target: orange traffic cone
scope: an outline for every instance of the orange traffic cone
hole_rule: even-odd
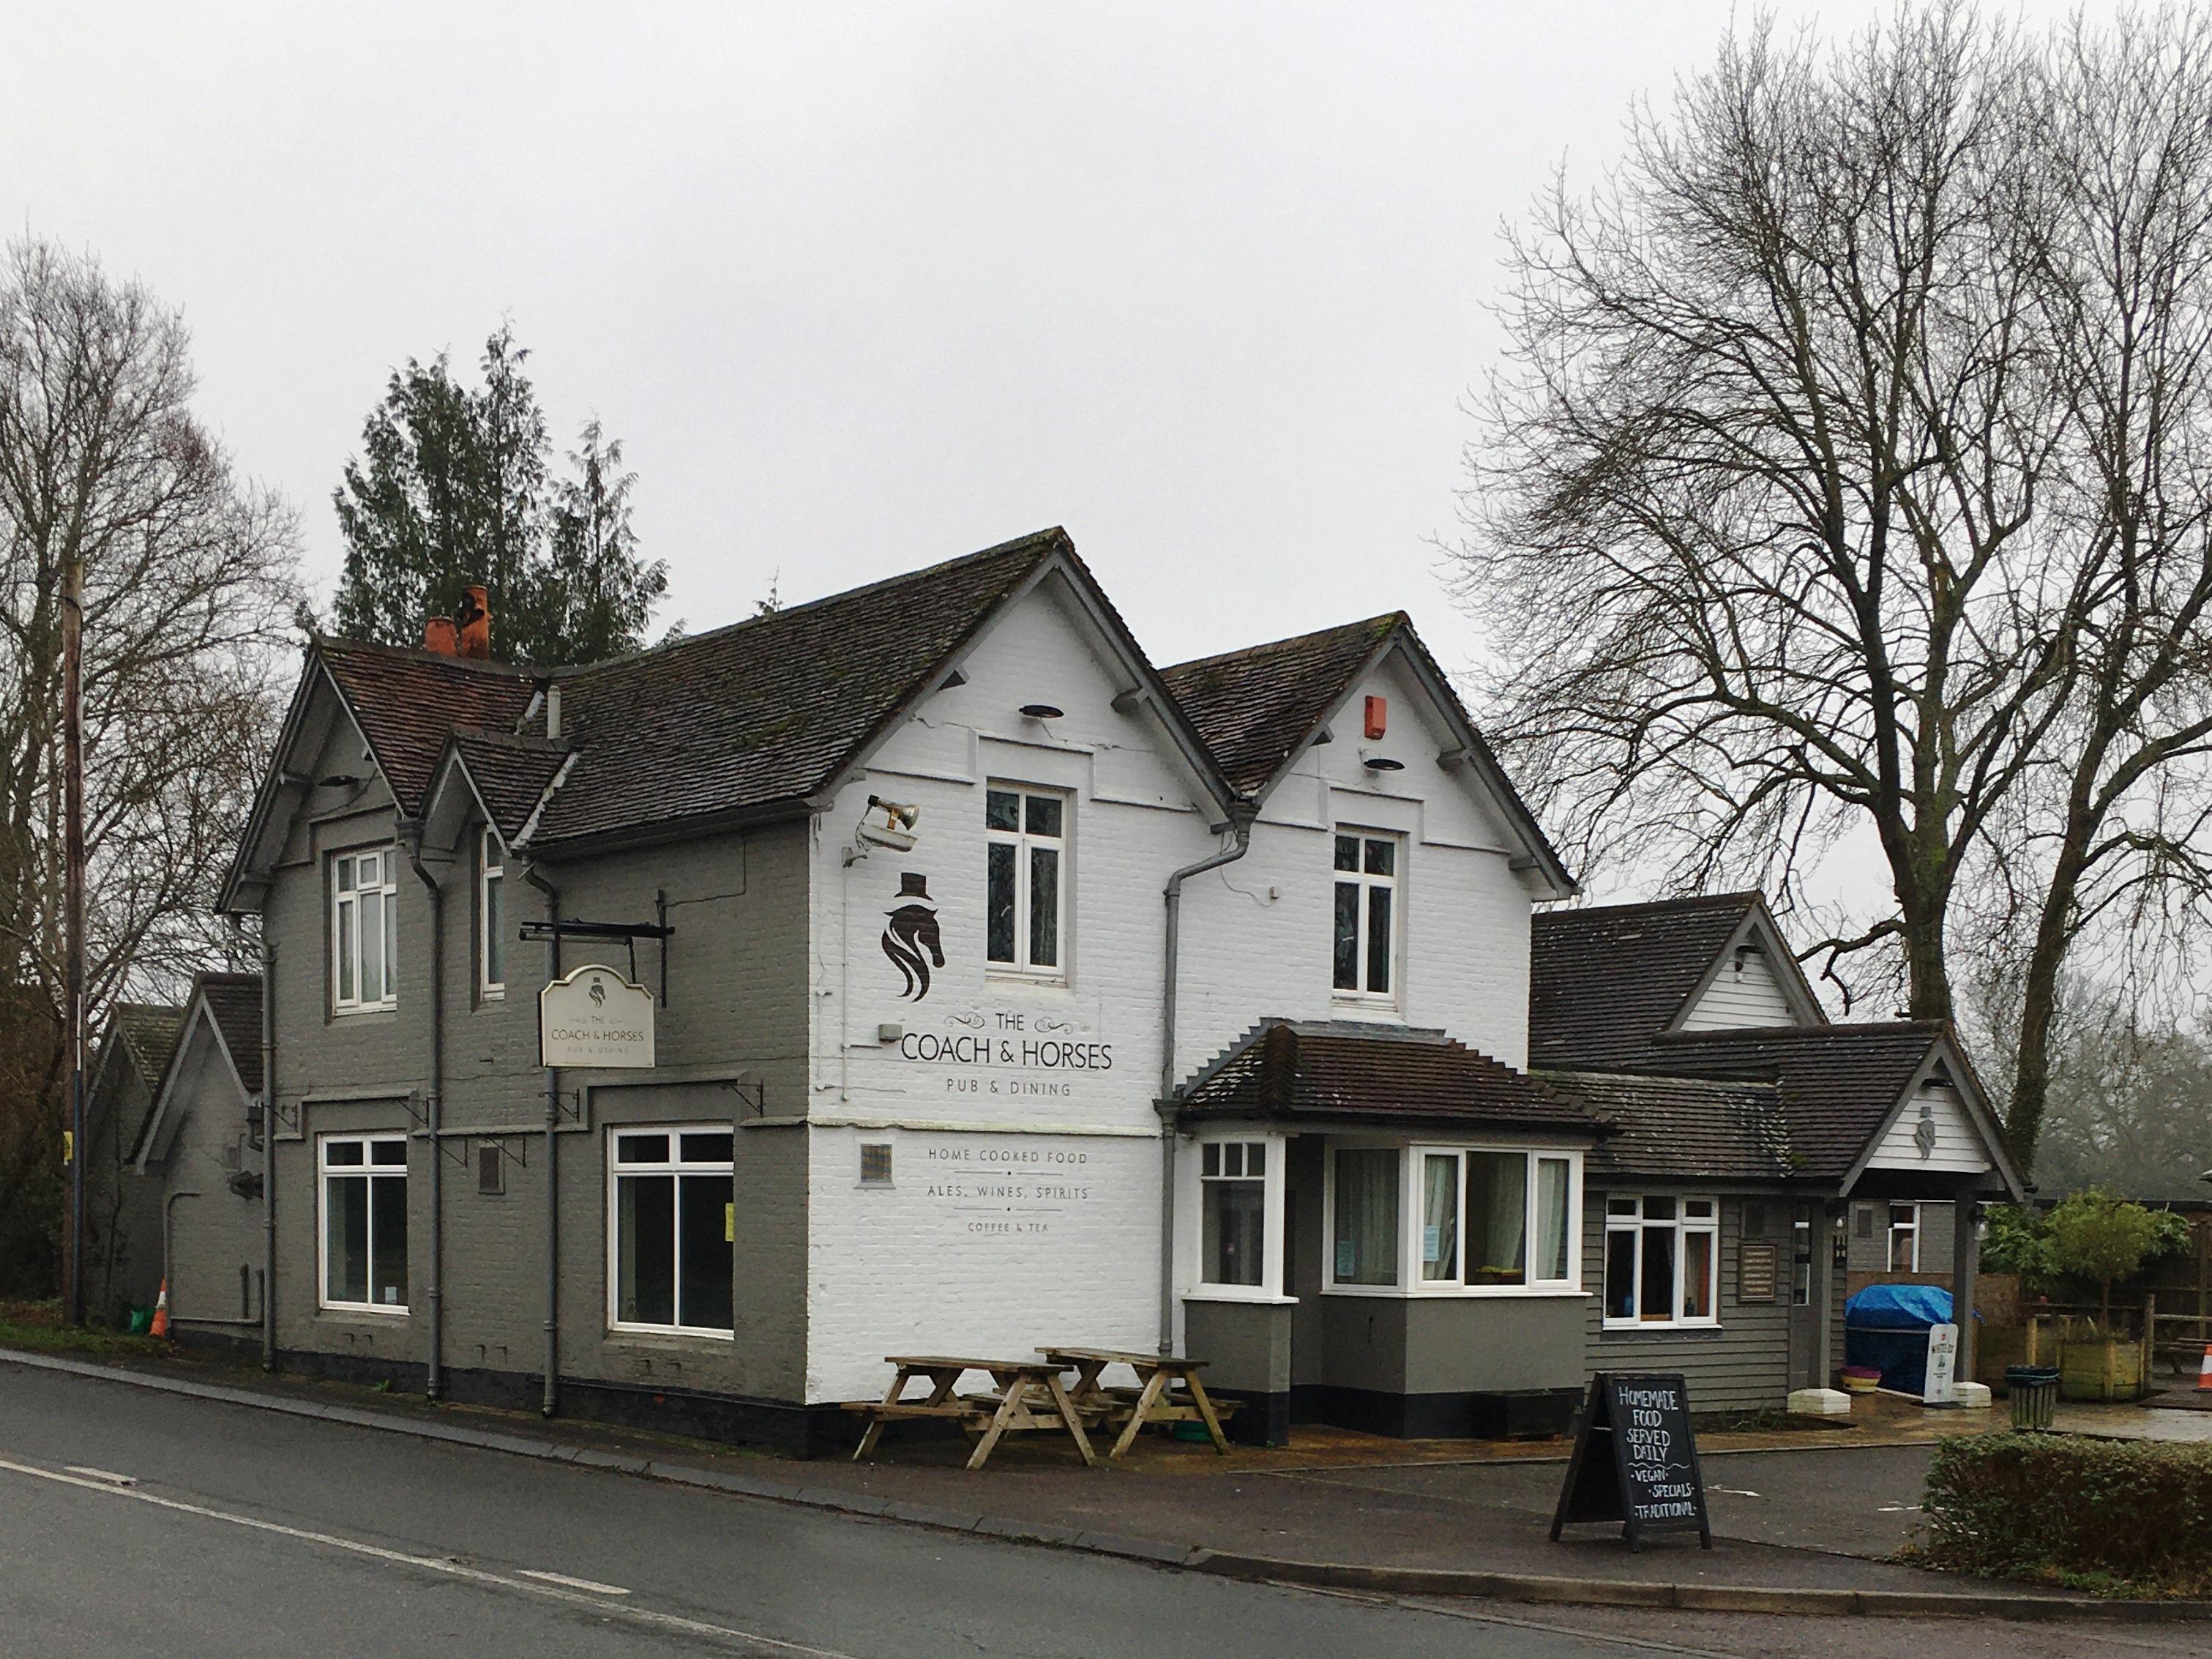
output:
[[[2212,1343],[2209,1343],[2206,1346],[2200,1370],[2197,1390],[2202,1392],[2212,1392]]]
[[[169,1333],[168,1292],[166,1277],[161,1283],[157,1301],[150,1328],[150,1334],[156,1338],[166,1338]],[[2208,1349],[2208,1364],[2212,1366],[2212,1349]]]

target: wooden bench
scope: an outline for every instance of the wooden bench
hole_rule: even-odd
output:
[[[896,1369],[895,1379],[882,1401],[848,1402],[845,1408],[869,1419],[853,1459],[859,1462],[872,1452],[885,1426],[892,1421],[934,1420],[956,1423],[976,1443],[965,1468],[979,1471],[1006,1433],[1064,1429],[1073,1440],[1086,1467],[1096,1467],[1097,1460],[1084,1429],[1085,1412],[1071,1399],[1060,1379],[1063,1366],[1047,1362],[936,1356],[893,1356],[886,1358]],[[990,1374],[998,1393],[963,1396],[955,1394],[961,1377],[973,1370]],[[927,1378],[928,1390],[920,1399],[905,1398],[908,1382],[916,1377]]]
[[[1231,1449],[1221,1421],[1235,1409],[1236,1402],[1214,1402],[1208,1395],[1199,1376],[1206,1362],[1140,1352],[1055,1346],[1039,1350],[1051,1366],[1075,1370],[1078,1380],[1068,1394],[1075,1410],[1092,1415],[1121,1431],[1108,1456],[1122,1457],[1146,1423],[1202,1422],[1216,1450],[1224,1455]],[[1106,1387],[1100,1380],[1104,1370],[1114,1364],[1129,1365],[1139,1381],[1136,1389]]]

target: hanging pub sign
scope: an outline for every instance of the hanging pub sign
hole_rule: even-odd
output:
[[[1619,1522],[1631,1549],[1637,1549],[1646,1532],[1695,1529],[1704,1547],[1711,1548],[1711,1528],[1690,1417],[1685,1378],[1680,1374],[1600,1373],[1593,1377],[1549,1537],[1557,1542],[1565,1524]]]
[[[654,1066],[654,998],[652,993],[605,965],[586,964],[544,986],[539,994],[541,1064],[549,1067],[647,1069]]]

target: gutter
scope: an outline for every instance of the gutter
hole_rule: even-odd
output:
[[[1171,1356],[1174,1346],[1175,1276],[1174,1261],[1176,1088],[1176,1042],[1182,886],[1188,878],[1241,860],[1249,849],[1256,804],[1240,802],[1232,809],[1229,829],[1234,838],[1231,846],[1171,873],[1165,885],[1164,959],[1162,997],[1161,1077],[1157,1105],[1161,1115],[1161,1251],[1159,1277],[1159,1352]]]
[[[442,1117],[443,1055],[443,961],[442,888],[426,866],[422,849],[423,826],[418,820],[406,837],[411,867],[428,891],[430,915],[430,969],[428,975],[430,1030],[426,1121],[430,1154],[429,1188],[428,1334],[425,1397],[438,1401],[444,1393],[442,1358],[442,1287],[443,1155],[440,1142]]]
[[[559,1113],[558,1070],[547,1067],[543,1152],[546,1182],[545,1295],[544,1324],[544,1372],[541,1413],[549,1419],[557,1410],[559,1260],[558,1256],[559,1191],[557,1176],[557,1136]],[[525,870],[526,879],[545,894],[547,921],[554,926],[547,942],[549,982],[560,979],[562,973],[558,889],[532,864]]]

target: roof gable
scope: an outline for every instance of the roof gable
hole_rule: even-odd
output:
[[[210,973],[199,975],[187,1000],[173,1049],[144,1123],[129,1156],[143,1172],[149,1160],[162,1154],[186,1110],[179,1099],[187,1082],[204,1074],[208,1064],[217,1065],[235,1087],[241,1106],[259,1097],[264,1079],[260,1023],[262,1007],[261,977],[254,974]]]
[[[1388,659],[1397,657],[1434,707],[1452,742],[1435,757],[1441,767],[1462,774],[1502,817],[1507,836],[1521,847],[1514,867],[1539,871],[1559,898],[1574,892],[1574,881],[1403,611],[1172,666],[1161,675],[1238,793],[1256,805],[1282,782],[1365,678]]]
[[[1672,1026],[1715,973],[1761,902],[1755,893],[1739,892],[1643,903],[1539,911],[1532,919],[1530,987],[1530,1054],[1532,1065],[1565,1066],[1623,1062],[1644,1053],[1655,1038]]]

